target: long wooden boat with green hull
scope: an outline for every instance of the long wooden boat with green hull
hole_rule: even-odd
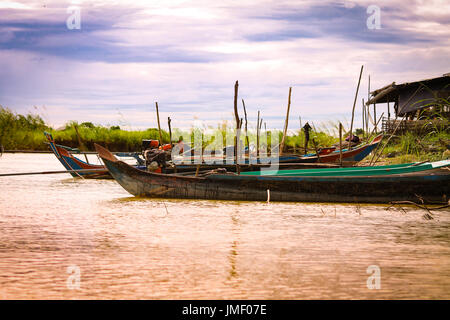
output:
[[[386,203],[390,201],[401,200],[417,201],[419,196],[426,202],[442,201],[447,198],[450,193],[450,160],[428,163],[411,163],[402,165],[363,167],[314,169],[306,170],[280,170],[276,171],[246,172],[239,175],[233,173],[214,171],[207,175],[201,176],[186,176],[150,173],[135,168],[119,160],[105,148],[96,144],[96,150],[104,162],[106,167],[115,180],[127,191],[136,196],[163,198],[266,201],[269,196],[271,201],[322,202]]]

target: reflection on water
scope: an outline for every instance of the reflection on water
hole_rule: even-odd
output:
[[[385,206],[294,203],[239,202],[145,199],[133,198],[112,180],[95,181],[71,179],[69,175],[38,175],[0,178],[0,299],[25,298],[114,298],[186,299],[191,298],[246,299],[377,298],[450,298],[450,212],[435,212],[435,220],[422,219],[423,212],[414,208],[386,211]],[[52,155],[4,154],[0,161],[0,172],[60,170],[61,166]],[[369,276],[366,271],[371,264],[381,267],[381,290],[368,290],[366,282]],[[68,289],[68,266],[78,266],[80,270],[80,290]]]

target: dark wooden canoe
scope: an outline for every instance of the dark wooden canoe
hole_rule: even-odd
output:
[[[270,201],[327,202],[348,202],[385,203],[396,200],[403,200],[416,201],[419,195],[426,201],[442,201],[443,196],[449,195],[450,172],[441,168],[434,168],[420,172],[401,174],[370,176],[292,176],[262,175],[256,176],[229,174],[216,174],[200,177],[160,174],[151,173],[139,170],[119,160],[112,153],[97,144],[96,149],[113,178],[126,190],[133,195],[160,198],[203,199],[218,200],[241,200],[266,201],[270,192]]]

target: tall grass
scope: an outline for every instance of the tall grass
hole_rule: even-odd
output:
[[[94,143],[98,143],[114,151],[140,151],[142,139],[159,139],[159,134],[156,128],[135,131],[121,130],[119,126],[106,127],[93,124],[89,122],[79,123],[71,121],[67,123],[63,130],[56,130],[48,126],[39,115],[30,114],[26,115],[17,114],[6,108],[0,106],[0,144],[7,150],[48,150],[43,132],[48,130],[53,136],[56,143],[86,150],[94,150]],[[395,152],[408,160],[418,161],[423,160],[438,160],[446,149],[445,144],[450,142],[449,127],[442,129],[437,127],[424,136],[413,132],[408,132],[392,140],[382,153],[386,156]],[[172,141],[177,141],[181,138],[185,142],[192,145],[195,140],[202,136],[202,148],[210,148],[215,150],[221,146],[233,145],[235,133],[233,126],[224,121],[215,127],[193,127],[188,130],[173,129]],[[338,121],[332,122],[312,130],[310,136],[309,151],[313,150],[312,139],[316,141],[318,147],[324,147],[329,146],[339,141],[336,132],[340,126]],[[298,154],[303,152],[305,138],[303,130],[290,131],[285,143],[288,152],[296,151]],[[271,145],[271,137],[277,136],[280,143],[282,136],[282,132],[278,130],[271,130],[269,136],[262,128],[260,144]],[[256,146],[256,131],[248,131],[250,144]],[[169,143],[169,133],[162,130],[163,143]],[[244,130],[240,133],[244,142]],[[77,134],[77,130],[81,141],[81,146]],[[344,132],[344,138],[349,132]],[[264,139],[268,136],[269,140]]]
[[[7,150],[49,150],[45,143],[46,139],[43,133],[45,131],[52,133],[56,143],[66,145],[70,147],[90,150],[94,150],[94,143],[98,143],[107,147],[114,151],[135,151],[140,150],[142,139],[159,139],[159,135],[158,130],[153,128],[145,130],[135,131],[125,131],[116,126],[110,128],[101,126],[96,126],[91,123],[85,123],[79,124],[73,121],[66,124],[64,130],[55,130],[45,124],[40,116],[29,114],[25,116],[17,114],[6,108],[0,107],[0,144]],[[169,142],[169,134],[162,130],[163,142]],[[75,127],[77,128],[80,138],[82,146],[80,145]]]

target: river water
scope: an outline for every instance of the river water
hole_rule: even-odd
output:
[[[113,180],[87,180],[73,179],[67,174],[0,177],[0,299],[234,299],[362,299],[383,299],[450,298],[450,211],[435,211],[433,220],[425,220],[423,210],[408,207],[403,210],[386,210],[387,205],[377,205],[241,202],[147,199],[133,198]],[[62,166],[52,154],[4,154],[0,159],[0,173],[63,170]]]

